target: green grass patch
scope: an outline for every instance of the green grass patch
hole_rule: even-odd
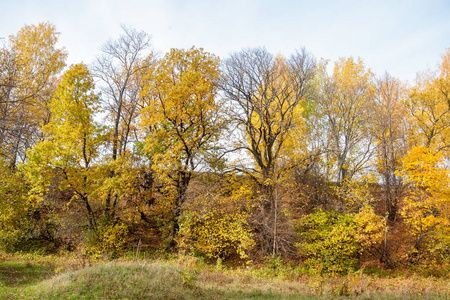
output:
[[[38,282],[47,277],[54,274],[54,267],[50,266],[42,265],[35,265],[30,263],[0,262],[0,287],[15,287],[32,284]]]
[[[0,262],[0,299],[27,299],[20,296],[20,292],[24,290],[28,287],[54,275],[54,267],[50,265],[40,265],[33,263],[25,262],[10,261],[6,262]]]

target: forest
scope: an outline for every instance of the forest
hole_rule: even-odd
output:
[[[416,82],[409,84],[387,74],[374,74],[361,58],[345,57],[333,63],[315,57],[303,47],[289,56],[270,53],[264,48],[243,48],[222,59],[200,48],[174,49],[162,54],[152,48],[150,34],[123,26],[122,36],[105,41],[94,62],[65,65],[68,53],[58,45],[59,32],[50,22],[24,26],[0,45],[0,250],[5,252],[78,253],[91,258],[116,258],[129,253],[187,253],[207,260],[243,264],[271,258],[293,263],[311,272],[343,274],[370,266],[393,269],[409,266],[448,266],[450,262],[450,180],[449,176],[450,132],[450,49],[443,49],[442,59],[432,70],[419,70]]]

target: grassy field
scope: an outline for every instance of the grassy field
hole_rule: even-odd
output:
[[[410,276],[387,278],[366,275],[361,272],[341,277],[315,277],[296,274],[292,271],[276,274],[272,270],[261,268],[228,269],[221,266],[208,265],[197,259],[185,256],[170,260],[143,260],[137,261],[127,260],[111,262],[93,262],[73,257],[42,256],[34,255],[4,255],[0,256],[0,299],[337,299],[445,299],[450,298],[450,280],[445,278]]]

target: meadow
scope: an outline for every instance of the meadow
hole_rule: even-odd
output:
[[[450,281],[447,276],[437,277],[430,274],[418,274],[417,270],[389,271],[363,269],[345,276],[321,275],[305,275],[301,268],[289,266],[285,264],[270,263],[261,265],[234,267],[223,265],[219,262],[215,264],[209,264],[196,257],[180,255],[165,259],[123,258],[112,261],[94,260],[83,257],[71,255],[59,256],[51,255],[43,256],[35,254],[8,254],[2,253],[0,263],[0,299],[419,299],[447,299],[450,294]]]

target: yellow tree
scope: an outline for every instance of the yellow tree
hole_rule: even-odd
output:
[[[82,64],[72,66],[64,75],[49,106],[52,114],[52,120],[42,128],[45,138],[28,151],[28,159],[23,167],[24,172],[31,185],[31,194],[38,203],[44,199],[48,193],[52,182],[58,182],[58,189],[68,191],[71,195],[69,205],[73,203],[79,207],[84,207],[87,222],[90,229],[97,229],[97,217],[93,204],[96,197],[96,190],[100,188],[105,174],[98,173],[102,171],[98,166],[100,157],[99,148],[104,145],[106,138],[103,127],[94,121],[94,111],[98,108],[99,100],[94,91],[94,82],[86,66]]]
[[[448,251],[450,247],[447,239],[449,226],[448,220],[449,214],[449,206],[448,171],[444,163],[449,153],[450,141],[450,49],[448,49],[442,59],[438,72],[434,73],[429,72],[421,75],[416,86],[411,89],[411,93],[406,103],[411,116],[411,133],[409,142],[413,147],[402,160],[402,167],[399,173],[405,180],[409,187],[408,194],[404,201],[404,206],[402,213],[406,223],[410,225],[410,232],[415,239],[412,260],[419,260],[423,255],[423,250],[430,251],[437,248],[430,244],[433,240],[435,245],[441,244],[441,250]]]
[[[31,226],[31,219],[27,217],[33,209],[27,201],[27,187],[23,179],[23,175],[16,169],[18,163],[22,162],[26,157],[26,150],[33,146],[42,136],[41,126],[48,122],[50,114],[48,104],[56,86],[56,77],[65,65],[65,59],[67,55],[64,50],[56,47],[59,34],[53,25],[46,23],[41,23],[37,25],[26,25],[15,34],[10,36],[8,41],[0,49],[0,171],[2,178],[0,185],[0,198],[1,230],[6,241],[5,246],[23,248],[27,243],[23,243],[25,238],[47,235],[46,230],[41,230],[40,224]]]
[[[218,137],[223,121],[220,111],[221,104],[216,100],[219,75],[219,58],[211,54],[195,47],[187,50],[181,49],[173,49],[157,62],[155,67],[148,75],[148,80],[144,92],[145,107],[142,112],[142,125],[147,135],[144,144],[144,148],[152,160],[152,167],[160,181],[167,185],[172,203],[173,211],[171,220],[172,226],[170,238],[171,246],[175,246],[175,236],[179,229],[179,220],[186,197],[186,192],[195,171],[205,163],[204,154],[211,148]]]
[[[417,146],[412,148],[402,160],[402,167],[399,173],[410,187],[408,194],[405,198],[403,207],[401,213],[404,219],[405,223],[409,225],[411,233],[414,239],[414,249],[410,255],[410,261],[417,261],[422,258],[425,251],[429,252],[434,250],[443,253],[440,251],[448,252],[450,248],[450,240],[447,238],[450,231],[450,191],[449,187],[450,181],[448,170],[443,165],[443,157],[442,153],[436,152],[427,147]],[[438,245],[436,247],[430,244]],[[424,247],[427,243],[428,247]]]
[[[417,85],[412,88],[411,95],[406,103],[413,118],[416,137],[413,143],[430,147],[439,151],[447,150],[450,146],[450,49],[448,49],[442,59],[437,75],[430,73],[422,74]]]
[[[9,45],[0,49],[0,62],[2,66],[0,77],[0,149],[1,155],[5,156],[10,163],[10,168],[15,168],[17,162],[25,159],[25,151],[33,145],[41,136],[40,126],[48,122],[50,114],[47,106],[51,98],[56,85],[56,75],[63,69],[67,55],[64,50],[56,47],[59,34],[54,26],[48,23],[41,23],[36,26],[31,25],[24,26],[16,35],[9,36]]]

